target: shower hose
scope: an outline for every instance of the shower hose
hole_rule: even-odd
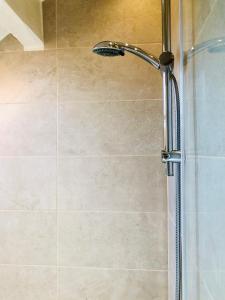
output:
[[[181,204],[181,164],[177,162],[176,167],[176,174],[175,172],[176,180],[176,226],[176,263],[176,276],[175,299],[177,300],[181,300],[182,298],[182,230],[181,226],[182,221]],[[175,94],[176,117],[176,146],[177,150],[181,150],[181,128],[180,105],[180,100],[178,84],[176,78],[172,72],[170,76],[170,77],[172,81]]]

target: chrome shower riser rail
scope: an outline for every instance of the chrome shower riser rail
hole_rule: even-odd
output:
[[[163,103],[164,125],[164,144],[163,151],[170,153],[173,149],[173,131],[172,108],[172,83],[170,78],[170,74],[171,70],[168,68],[162,73],[163,81]],[[170,0],[162,0],[162,51],[167,53],[167,52],[171,53],[171,7]],[[169,162],[166,162],[166,171],[168,176],[173,176],[174,173],[173,168],[173,163]]]
[[[166,171],[168,176],[175,176],[176,194],[176,261],[175,296],[175,300],[182,300],[182,252],[181,223],[181,155],[180,116],[180,104],[179,93],[176,79],[172,73],[170,68],[167,68],[163,74],[163,95],[164,117],[164,148],[162,151],[162,162],[166,163]],[[171,0],[162,0],[162,51],[171,53]],[[176,103],[176,123],[174,122],[173,107],[173,96],[172,89],[174,87]],[[174,139],[173,134],[176,130],[176,140]],[[174,125],[177,128],[174,130]],[[176,147],[176,150],[173,148]]]

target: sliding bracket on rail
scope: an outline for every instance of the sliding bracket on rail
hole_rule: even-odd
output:
[[[162,163],[166,163],[170,162],[175,163],[181,163],[181,151],[175,150],[168,152],[164,150],[162,150],[161,153],[161,157]]]

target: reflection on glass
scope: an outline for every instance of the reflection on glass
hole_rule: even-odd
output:
[[[184,178],[184,266],[184,300],[218,300],[225,299],[225,167],[225,17],[225,0],[183,0],[183,47],[186,58],[184,62],[184,88],[183,92],[184,98],[184,115],[186,163]]]

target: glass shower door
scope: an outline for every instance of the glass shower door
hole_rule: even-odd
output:
[[[183,18],[183,52],[184,56],[183,63],[183,95],[184,105],[183,109],[184,145],[186,157],[183,176],[183,292],[184,300],[225,300],[225,0],[182,0]]]

